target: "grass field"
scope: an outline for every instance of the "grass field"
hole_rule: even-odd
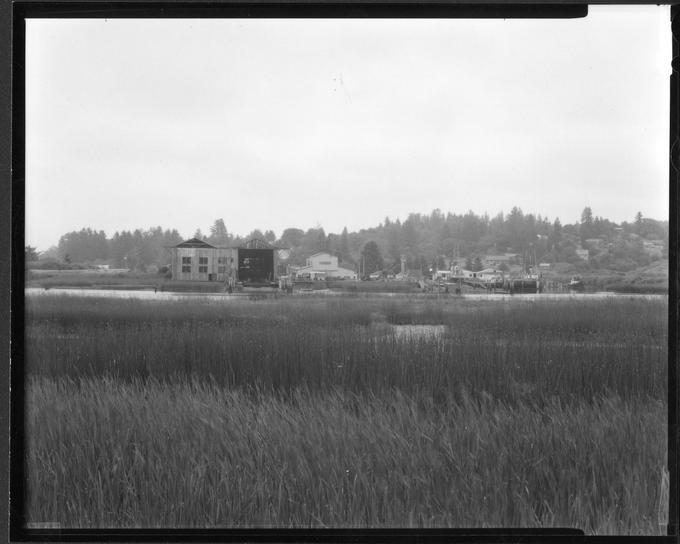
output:
[[[573,526],[591,533],[663,534],[666,433],[667,303],[659,300],[619,299],[588,301],[481,301],[411,298],[285,298],[276,300],[167,302],[41,295],[27,298],[26,350],[29,520],[78,527],[234,527],[238,526],[325,527]]]

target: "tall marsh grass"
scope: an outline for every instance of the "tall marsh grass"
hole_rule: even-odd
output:
[[[103,299],[85,300],[42,296],[30,301],[27,331],[27,370],[30,375],[84,377],[107,376],[125,380],[140,377],[175,380],[198,376],[223,386],[282,392],[303,387],[315,392],[340,389],[354,393],[368,393],[394,389],[443,398],[463,388],[475,394],[484,392],[502,401],[525,400],[541,403],[557,395],[561,400],[584,399],[610,390],[624,396],[664,398],[666,391],[665,305],[657,301],[634,300],[563,303],[501,304],[494,302],[468,304],[446,303],[426,305],[421,301],[337,300],[235,302],[206,304]],[[398,336],[390,324],[445,324],[445,332],[441,337]]]
[[[546,302],[351,298],[207,302],[154,302],[41,295],[27,300],[26,336],[28,513],[30,521],[56,521],[72,527],[320,527],[575,526],[595,534],[663,534],[658,518],[664,507],[663,467],[666,461],[666,302],[637,299]],[[393,325],[444,325],[442,334],[398,335]]]
[[[200,382],[169,384],[156,381],[123,383],[109,379],[84,380],[79,384],[64,378],[33,380],[29,398],[29,510],[33,520],[56,520],[73,527],[168,526],[226,527],[245,526],[308,527],[571,526],[597,533],[659,533],[657,514],[665,433],[662,402],[623,401],[619,396],[601,397],[573,408],[554,400],[539,410],[522,402],[512,407],[487,397],[440,404],[399,394],[358,400],[347,393],[333,393],[321,398],[297,391],[286,400],[265,396],[259,398]]]

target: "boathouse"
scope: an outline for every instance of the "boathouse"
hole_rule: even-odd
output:
[[[277,280],[276,270],[278,252],[275,247],[262,240],[253,239],[240,246],[234,247],[217,247],[197,238],[192,238],[169,248],[171,252],[171,267],[172,279],[181,281],[236,282],[255,284],[262,284],[271,283]]]

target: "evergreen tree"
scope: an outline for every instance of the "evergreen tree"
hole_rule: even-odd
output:
[[[556,218],[552,226],[551,232],[549,238],[550,250],[559,250],[560,243],[562,238],[562,226],[560,222],[559,218]]]
[[[363,265],[364,269],[363,271],[366,276],[372,273],[383,269],[383,261],[379,247],[375,241],[372,240],[366,243],[362,251]]]
[[[643,234],[643,217],[642,212],[638,211],[635,217],[635,230],[637,235],[642,236]]]
[[[396,264],[400,263],[401,253],[399,245],[398,234],[397,228],[394,225],[388,232],[388,246],[387,252],[392,264]]]
[[[232,240],[232,236],[229,234],[223,219],[219,218],[221,219],[216,219],[212,226],[210,228],[210,235],[207,241],[213,245],[220,247],[221,246],[229,246]]]
[[[506,228],[509,242],[513,250],[517,252],[522,251],[526,242],[523,238],[524,230],[524,215],[521,209],[517,207],[513,207],[506,221]]]
[[[79,231],[70,232],[60,237],[58,248],[59,255],[63,258],[67,253],[72,261],[78,263],[84,263],[99,260],[108,259],[109,255],[109,246],[104,231],[94,231],[89,228],[84,228]]]
[[[216,220],[210,228],[210,236],[213,238],[221,238],[227,236],[227,229],[223,220],[224,219],[220,218]]]
[[[581,215],[581,220],[579,230],[579,234],[581,239],[581,243],[584,243],[586,239],[593,237],[594,233],[593,225],[594,223],[593,216],[591,208],[588,206],[584,208],[584,209]]]
[[[327,240],[324,229],[323,228],[319,228],[318,238],[317,243],[317,251],[320,252],[327,251],[328,249],[327,244]]]
[[[264,240],[265,236],[260,229],[254,229],[254,230],[250,232],[246,238],[247,240],[251,240],[255,239]]]
[[[342,260],[351,261],[350,254],[348,234],[347,227],[345,226],[341,234],[340,241],[340,245],[339,250]]]
[[[415,214],[411,214],[407,220],[403,222],[402,229],[403,239],[406,246],[411,253],[415,254],[417,251],[418,241],[418,237],[415,226]]]

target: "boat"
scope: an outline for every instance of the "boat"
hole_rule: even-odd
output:
[[[576,291],[583,291],[584,289],[584,285],[580,277],[581,276],[573,276],[570,281],[568,285],[569,290]]]
[[[521,293],[542,293],[542,286],[539,279],[530,277],[524,277],[522,278],[512,278],[507,281],[507,289],[510,294]]]

